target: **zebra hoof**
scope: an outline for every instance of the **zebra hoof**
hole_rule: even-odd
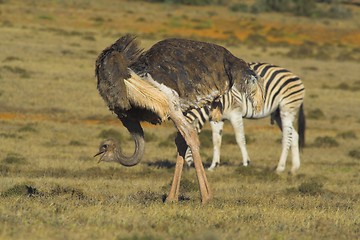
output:
[[[250,160],[245,161],[247,162],[243,162],[243,166],[245,166],[245,167],[250,165]]]
[[[275,171],[277,174],[280,174],[286,169],[281,167],[277,167],[276,166]]]
[[[208,171],[214,171],[216,167],[219,167],[220,163],[215,163],[215,164],[210,166],[208,169]]]
[[[293,176],[297,175],[297,172],[298,168],[294,168],[296,169],[290,169],[292,170],[288,173]]]

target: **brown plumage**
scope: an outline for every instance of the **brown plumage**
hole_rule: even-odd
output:
[[[160,123],[167,119],[171,119],[179,131],[176,140],[178,155],[172,188],[167,200],[176,201],[178,197],[181,172],[187,144],[192,151],[201,193],[202,201],[206,202],[211,196],[199,152],[199,140],[193,125],[187,122],[184,113],[189,110],[207,105],[212,106],[220,96],[228,92],[232,85],[236,84],[240,90],[246,91],[248,79],[256,79],[256,75],[244,61],[232,55],[229,51],[222,47],[214,44],[182,39],[166,39],[155,44],[147,51],[142,51],[132,35],[125,35],[101,53],[96,62],[96,74],[98,81],[98,90],[111,111],[115,112],[124,125],[133,136],[135,143],[135,151],[132,157],[122,156],[121,151],[115,151],[120,146],[112,140],[105,141],[100,147],[99,154],[102,161],[116,161],[126,166],[136,165],[142,157],[144,152],[144,146],[143,133],[140,122],[145,121],[155,124]]]

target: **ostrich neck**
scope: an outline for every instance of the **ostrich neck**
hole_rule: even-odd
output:
[[[114,161],[115,161],[125,166],[130,167],[138,164],[142,158],[144,153],[145,145],[144,137],[138,134],[131,133],[134,140],[135,146],[134,152],[131,156],[127,156],[123,154],[120,146],[117,146],[115,151],[114,152]]]
[[[134,153],[130,156],[125,156],[122,152],[119,146],[116,147],[116,150],[114,156],[114,161],[115,161],[125,166],[130,167],[135,165],[139,163],[143,156],[145,147],[145,143],[143,130],[139,122],[140,121],[133,121],[126,118],[119,118],[123,124],[128,130],[130,134],[131,134],[134,140],[135,146]]]

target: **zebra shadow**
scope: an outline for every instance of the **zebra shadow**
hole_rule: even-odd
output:
[[[148,166],[153,167],[160,169],[170,169],[175,167],[175,162],[172,162],[167,159],[163,159],[161,160],[156,160],[155,162],[151,162],[147,163]]]

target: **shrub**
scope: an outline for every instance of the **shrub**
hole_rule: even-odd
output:
[[[33,124],[28,124],[18,129],[19,132],[37,132],[37,130],[35,129]]]
[[[71,140],[69,143],[69,145],[74,146],[84,146],[87,145],[79,141],[75,140]]]
[[[314,180],[310,180],[310,181],[305,182],[299,185],[301,186],[298,187],[298,191],[303,194],[308,195],[315,196],[313,195],[318,195],[322,193],[323,193],[323,184]]]
[[[290,1],[288,0],[256,0],[255,4],[254,5],[255,8],[260,11],[264,11],[271,12],[271,11],[278,12],[285,12],[290,10]]]
[[[79,189],[70,187],[65,187],[58,185],[56,185],[56,186],[52,188],[49,194],[51,196],[64,196],[69,199],[83,200],[87,198],[83,191]]]
[[[313,110],[312,110],[308,112],[307,117],[307,118],[312,119],[317,119],[315,120],[322,119],[325,117],[325,116],[323,112],[319,109],[318,108]]]
[[[337,137],[339,137],[345,139],[357,139],[356,133],[352,131],[345,131],[347,132],[342,132],[338,134],[337,133]]]
[[[3,160],[4,163],[9,164],[26,164],[27,162],[26,158],[20,155],[20,154],[15,153],[11,153],[7,155]]]
[[[193,5],[199,6],[204,5],[209,5],[219,3],[221,2],[217,0],[147,0],[150,2],[158,2],[165,3],[176,4]]]
[[[249,10],[249,6],[246,4],[241,3],[237,3],[232,5],[228,8],[232,11],[235,12],[248,12]]]
[[[253,11],[256,12],[287,12],[292,13],[296,15],[307,16],[312,16],[316,9],[316,5],[315,0],[290,0],[292,1],[286,0],[257,0],[252,7]]]
[[[266,37],[256,33],[252,33],[250,34],[249,34],[245,40],[245,43],[250,45],[259,46],[259,45],[262,46],[266,45],[268,42],[266,38]]]
[[[98,137],[104,139],[112,138],[117,140],[121,141],[125,139],[123,135],[118,131],[113,129],[109,129],[107,130],[103,130],[99,133]]]
[[[29,196],[38,195],[39,193],[37,189],[31,186],[30,186],[23,184],[18,184],[20,185],[16,185],[2,193],[1,195],[5,197],[18,196]]]
[[[316,9],[316,5],[315,0],[297,0],[292,2],[294,5],[291,11],[300,16],[312,16],[314,12]]]
[[[304,44],[299,46],[294,46],[290,48],[290,49],[286,55],[287,57],[294,58],[302,58],[313,57],[314,55],[314,46],[308,44]]]
[[[339,144],[334,138],[327,136],[323,137],[317,137],[314,142],[313,146],[315,147],[319,147],[328,148],[335,147],[339,146]]]
[[[342,82],[344,83],[340,83],[338,86],[334,87],[337,89],[344,90],[349,90],[350,88],[350,86],[346,83]]]
[[[20,67],[7,66],[3,66],[2,69],[6,70],[12,73],[17,74],[22,78],[30,78],[30,72],[25,69],[24,69]]]
[[[327,17],[332,18],[344,19],[352,17],[352,13],[351,9],[344,7],[340,4],[336,3],[333,3],[330,8],[328,12]]]
[[[159,193],[154,192],[149,190],[145,191],[139,191],[134,194],[132,194],[128,196],[128,200],[132,202],[136,202],[140,204],[144,204],[147,205],[155,202],[159,202],[162,201],[162,195]]]
[[[353,158],[360,159],[360,150],[353,150],[349,152],[349,156]]]

